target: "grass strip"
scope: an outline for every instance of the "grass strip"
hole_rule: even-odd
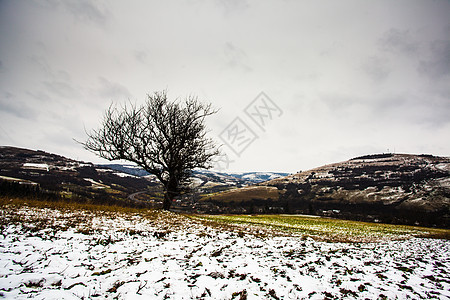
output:
[[[412,226],[362,222],[310,216],[292,215],[196,215],[191,218],[218,223],[242,226],[244,227],[249,225],[272,229],[295,235],[300,235],[314,238],[320,240],[340,242],[366,242],[386,240],[398,240],[416,237],[439,238],[446,239],[450,239],[450,230]]]

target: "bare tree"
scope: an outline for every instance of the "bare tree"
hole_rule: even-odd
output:
[[[88,133],[88,138],[86,142],[82,143],[86,149],[105,159],[112,160],[122,159],[135,163],[148,172],[155,175],[163,185],[165,190],[163,209],[168,210],[174,198],[179,195],[183,187],[187,183],[194,168],[210,168],[212,157],[218,154],[218,150],[212,140],[206,137],[205,117],[214,114],[216,110],[212,109],[211,104],[204,104],[195,97],[191,96],[187,97],[184,102],[167,100],[167,91],[162,91],[149,95],[145,104],[141,106],[132,105],[118,108],[112,104],[105,113],[101,127]]]

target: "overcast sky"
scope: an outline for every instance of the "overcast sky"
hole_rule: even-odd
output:
[[[170,99],[194,95],[220,109],[219,113],[207,119],[210,135],[220,143],[230,162],[216,165],[229,171],[275,171],[296,172],[366,154],[387,152],[450,155],[450,1],[413,0],[335,1],[242,1],[238,0],[123,1],[56,0],[28,1],[0,0],[0,144],[43,150],[86,161],[104,162],[73,141],[86,139],[85,131],[98,127],[104,110],[112,103],[144,102],[147,94],[167,89]]]

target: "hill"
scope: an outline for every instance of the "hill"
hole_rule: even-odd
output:
[[[155,176],[151,175],[141,168],[133,165],[119,164],[95,165],[91,163],[78,161],[55,154],[45,152],[19,148],[2,146],[0,150],[0,195],[24,195],[44,198],[73,200],[77,202],[91,202],[101,204],[118,204],[128,206],[144,206],[159,207],[162,200],[162,188]],[[194,170],[189,187],[191,192],[183,195],[174,205],[174,209],[188,211],[198,210],[196,202],[204,193],[209,194],[253,184],[287,175],[286,173],[257,172],[237,173],[224,173],[205,170]]]
[[[289,175],[289,173],[275,172],[242,172],[238,173],[220,172],[202,169],[195,169],[192,173],[192,184],[196,187],[206,187],[217,184],[224,185],[237,186],[239,187],[259,183]],[[102,166],[110,168],[121,172],[140,177],[154,177],[140,167],[128,164],[105,164],[100,166]]]
[[[12,195],[27,196],[54,199],[58,200],[63,199],[81,202],[90,202],[100,204],[115,204],[127,206],[148,206],[145,202],[128,199],[129,194],[148,189],[156,189],[157,184],[146,179],[115,171],[108,168],[67,158],[62,156],[41,151],[37,151],[12,147],[0,147],[0,195]]]
[[[207,195],[202,200],[211,204],[218,212],[239,213],[287,213],[320,215],[368,221],[410,224],[445,227],[450,227],[450,158],[426,155],[392,154],[378,154],[354,158],[347,161],[324,166],[307,171],[268,181],[254,186],[231,190],[218,194]]]

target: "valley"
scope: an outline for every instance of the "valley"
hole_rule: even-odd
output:
[[[388,153],[363,156],[293,174],[266,172],[226,173],[207,170],[193,170],[190,181],[181,195],[174,199],[172,210],[178,212],[204,214],[304,214],[352,220],[446,228],[450,228],[450,158],[427,155],[395,154]],[[10,147],[0,147],[0,182],[2,194],[46,198],[95,204],[105,204],[135,207],[161,208],[163,196],[163,189],[154,176],[135,166],[119,164],[100,165],[72,160],[61,156],[44,152]]]

